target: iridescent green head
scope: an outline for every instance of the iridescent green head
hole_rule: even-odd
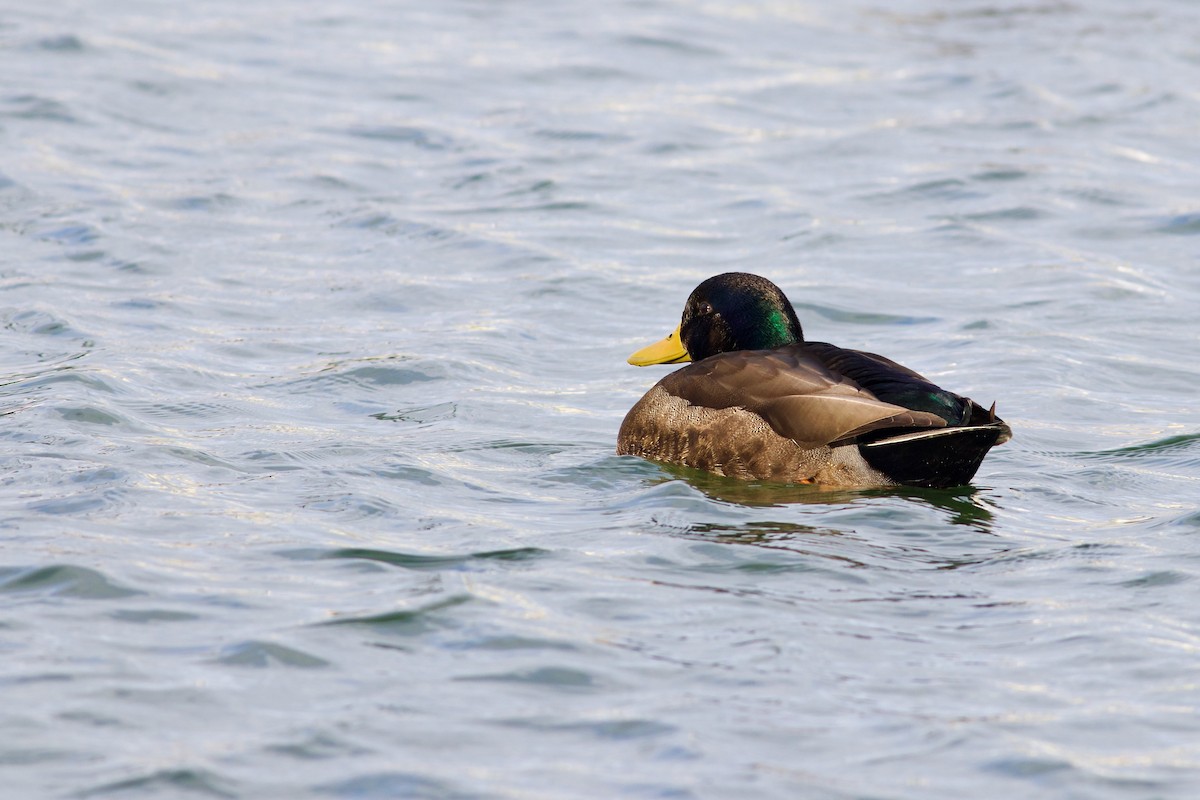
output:
[[[702,282],[688,298],[679,327],[661,341],[640,349],[629,357],[629,363],[639,366],[696,361],[719,353],[740,350],[768,349],[803,341],[802,329],[792,306],[781,290],[771,282],[759,276],[746,273],[724,273]]]
[[[725,273],[705,280],[690,294],[682,316],[680,334],[682,343],[694,361],[719,353],[740,350],[769,349],[803,340],[803,332],[793,307],[782,291],[768,279],[748,273]]]

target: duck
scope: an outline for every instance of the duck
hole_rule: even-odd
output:
[[[1011,428],[989,408],[940,387],[914,371],[883,356],[805,339],[796,311],[782,290],[768,279],[749,273],[729,272],[704,280],[690,293],[677,328],[665,338],[630,355],[631,365],[686,364],[658,381],[626,414],[617,435],[617,453],[696,469],[740,480],[846,488],[902,486],[946,488],[970,484],[988,450],[1011,439]]]

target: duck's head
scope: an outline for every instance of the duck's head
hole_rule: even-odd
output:
[[[640,350],[629,357],[629,363],[638,366],[699,360],[719,353],[740,350],[769,349],[804,340],[802,329],[791,303],[780,289],[767,279],[749,273],[725,273],[705,280],[694,289],[687,301],[679,327],[663,340]]]

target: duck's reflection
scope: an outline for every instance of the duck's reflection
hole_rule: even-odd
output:
[[[681,479],[714,501],[750,507],[779,507],[796,504],[842,505],[889,497],[903,498],[949,513],[948,521],[953,524],[973,526],[982,530],[988,530],[994,517],[980,489],[969,485],[947,489],[931,489],[908,487],[857,489],[824,488],[818,485],[798,484],[777,484],[728,478],[704,471],[670,464],[658,464],[659,468],[669,476],[661,480]]]

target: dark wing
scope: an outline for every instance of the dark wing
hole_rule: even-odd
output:
[[[820,357],[802,343],[773,350],[723,353],[690,365],[664,378],[660,384],[664,390],[697,406],[716,409],[740,407],[759,415],[780,435],[795,441],[803,448],[818,447],[883,428],[918,428],[945,427],[946,421],[936,414],[913,410],[882,400],[852,379],[825,365]]]
[[[970,401],[937,386],[916,372],[885,357],[869,352],[848,349],[821,342],[806,342],[797,345],[818,359],[834,373],[848,378],[880,400],[902,406],[907,409],[932,413],[942,418],[950,426],[964,425],[970,415]]]

